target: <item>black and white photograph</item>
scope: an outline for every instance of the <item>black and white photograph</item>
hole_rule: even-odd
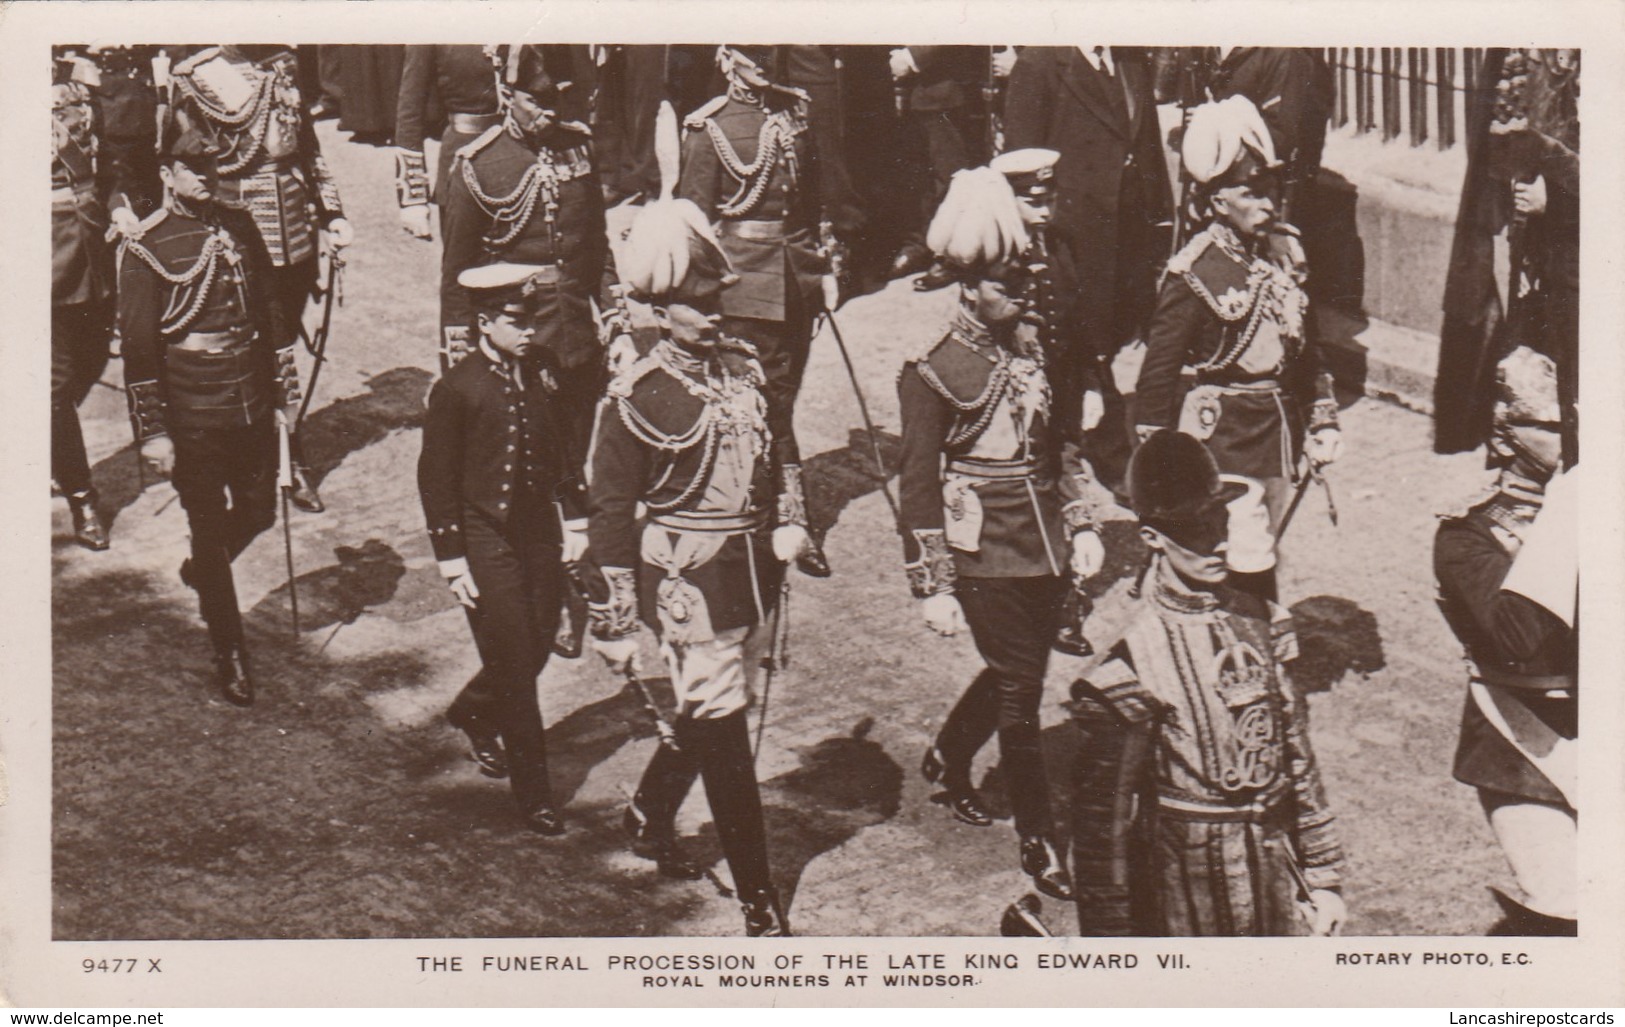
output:
[[[1603,312],[1618,312],[1618,272],[1581,259],[1619,212],[1618,154],[1581,162],[1584,75],[1619,100],[1618,25],[1583,3],[1575,21],[1448,37],[1347,17],[1304,46],[1186,44],[1277,39],[1266,20],[1212,16],[1183,38],[1176,6],[1137,33],[1021,5],[983,5],[969,30],[949,5],[835,5],[775,36],[770,13],[682,24],[681,5],[659,5],[663,32],[599,14],[531,24],[500,5],[396,5],[410,30],[305,3],[277,19],[77,17],[6,41],[7,75],[49,82],[49,115],[6,106],[7,146],[27,134],[25,286],[6,296],[42,329],[5,340],[32,455],[5,476],[28,571],[9,693],[6,837],[5,893],[81,1004],[98,1004],[80,963],[167,951],[245,954],[238,942],[343,942],[306,955],[384,1004],[415,1002],[384,990],[456,967],[459,1004],[512,961],[590,1004],[1079,1003],[1113,969],[1116,1003],[1275,1004],[1268,991],[1168,998],[1189,958],[1222,978],[1267,939],[1338,996],[1295,984],[1294,1004],[1379,1002],[1352,966],[1393,961],[1433,1004],[1535,986],[1515,965],[1603,959],[1583,994],[1621,1002],[1619,887],[1600,848],[1620,836],[1618,439],[1610,439],[1625,384]],[[258,1005],[288,1001],[238,980],[208,993]],[[50,309],[42,289],[44,159],[49,158]],[[0,972],[10,1002],[59,1002]],[[1044,955],[1099,976],[1036,975]],[[1579,827],[1582,795],[1613,825]]]

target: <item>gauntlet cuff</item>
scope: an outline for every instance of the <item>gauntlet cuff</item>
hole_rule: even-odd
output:
[[[798,464],[785,464],[781,470],[781,488],[777,502],[777,526],[796,525],[805,528],[808,523],[802,477],[802,467]]]
[[[395,150],[395,184],[398,206],[403,207],[428,205],[430,197],[429,182],[424,154],[420,151],[403,148]]]
[[[913,535],[920,551],[919,560],[905,565],[911,592],[916,599],[923,599],[937,594],[952,593],[957,579],[957,568],[946,541],[945,532],[940,529],[914,530]]]
[[[322,155],[318,152],[311,157],[311,170],[316,182],[318,199],[322,210],[324,223],[344,216],[341,202],[336,182]]]
[[[1338,406],[1335,400],[1326,399],[1316,401],[1312,404],[1308,424],[1308,431],[1311,433],[1326,429],[1334,429],[1339,427]]]
[[[593,637],[605,641],[627,637],[635,633],[639,628],[635,570],[627,568],[607,567],[601,570],[607,590],[607,600],[601,603],[589,603],[588,610],[589,623]]]
[[[166,405],[157,380],[129,383],[127,390],[127,399],[130,419],[135,439],[138,444],[152,437],[167,434]]]

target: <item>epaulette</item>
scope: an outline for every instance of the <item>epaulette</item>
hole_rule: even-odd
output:
[[[683,124],[686,129],[697,130],[703,127],[704,123],[727,103],[728,99],[727,94],[715,97],[685,117]]]
[[[116,235],[120,240],[120,244],[131,242],[141,239],[151,230],[164,221],[169,216],[169,209],[165,207],[160,207],[147,217],[136,222],[133,228],[124,229],[118,221],[114,221],[110,224],[108,238],[112,240]]]
[[[910,362],[922,362],[928,359],[932,354],[949,340],[950,336],[933,336],[926,339],[917,344],[914,348],[905,354],[904,359],[905,363]]]
[[[1207,230],[1203,229],[1195,234],[1179,251],[1169,258],[1166,267],[1169,274],[1185,275],[1191,271],[1197,258],[1213,245],[1214,241]]]
[[[211,46],[199,51],[171,68],[171,74],[175,76],[188,76],[200,65],[220,55],[220,46]]]
[[[660,361],[651,353],[640,357],[633,361],[612,378],[606,390],[607,395],[622,400],[629,398],[638,382],[656,369],[661,368]]]
[[[497,124],[489,127],[480,135],[458,149],[455,153],[455,157],[466,160],[471,159],[486,148],[500,136],[505,130],[505,125]]]

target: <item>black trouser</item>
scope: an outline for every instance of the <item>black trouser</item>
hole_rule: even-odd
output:
[[[741,899],[753,898],[771,885],[760,791],[755,774],[745,709],[721,718],[700,720],[681,715],[675,722],[679,749],[659,744],[641,780],[634,802],[648,819],[651,837],[670,839],[674,832],[674,819],[697,775],[702,777],[720,843]]]
[[[591,442],[599,400],[604,396],[607,382],[601,351],[596,351],[578,367],[558,368],[556,372],[559,389],[552,399],[560,413],[560,419],[567,433],[565,448],[572,471],[584,476],[587,452]]]
[[[500,732],[508,757],[514,798],[526,810],[551,799],[543,728],[536,682],[548,659],[558,623],[563,579],[555,509],[548,499],[521,496],[504,526],[471,512],[464,524],[469,569],[479,593],[476,609],[466,611],[484,666],[458,694],[447,714],[455,724],[477,718]]]
[[[1021,578],[961,578],[955,590],[976,645],[987,666],[960,697],[935,741],[947,770],[946,785],[969,789],[971,761],[983,745],[998,732],[1004,777],[1017,831],[1023,837],[1052,835],[1053,827],[1048,797],[1048,784],[1040,743],[1039,712],[1050,649],[1057,630],[1067,581],[1059,575]]]
[[[787,290],[785,319],[781,321],[725,316],[718,327],[722,333],[748,342],[754,346],[765,377],[764,394],[768,424],[779,464],[800,464],[800,455],[794,429],[794,407],[810,356],[814,313],[791,279]]]
[[[70,496],[88,491],[92,488],[91,472],[76,409],[103,372],[109,359],[112,324],[110,307],[104,304],[85,303],[52,306],[51,391],[52,475],[64,493]]]
[[[191,534],[190,584],[198,591],[201,613],[217,653],[240,644],[244,633],[230,564],[258,534],[275,524],[277,441],[274,423],[268,418],[244,427],[170,430],[176,457],[171,481],[188,516]]]

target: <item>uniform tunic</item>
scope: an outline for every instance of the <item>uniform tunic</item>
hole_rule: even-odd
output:
[[[1177,427],[1205,442],[1222,472],[1260,479],[1294,476],[1306,423],[1309,430],[1336,425],[1336,405],[1330,376],[1320,370],[1317,353],[1305,342],[1302,273],[1268,254],[1248,255],[1229,226],[1214,222],[1171,259],[1148,335],[1148,346],[1137,384],[1137,422],[1143,427]],[[1186,396],[1180,372],[1186,366],[1194,366],[1196,387]]]
[[[442,226],[444,241],[441,281],[442,325],[446,330],[472,332],[474,317],[467,292],[456,279],[467,268],[500,261],[537,266],[536,339],[552,351],[560,368],[566,372],[598,363],[600,347],[589,301],[603,286],[609,261],[602,195],[587,140],[576,132],[551,128],[539,150],[533,150],[503,126],[495,126],[457,151],[447,180]]]
[[[122,242],[119,251],[118,312],[126,379],[137,443],[167,432],[175,448],[173,483],[188,514],[192,534],[190,578],[217,649],[239,643],[243,632],[229,564],[257,534],[274,524],[276,441],[273,410],[279,406],[291,416],[300,398],[291,349],[276,347],[278,313],[268,293],[271,264],[258,234],[245,213],[209,206],[203,215],[165,207],[141,223],[139,234]]]
[[[614,379],[600,413],[594,442],[590,490],[590,551],[595,566],[637,569],[641,619],[668,641],[696,643],[762,623],[773,606],[784,568],[772,553],[774,478],[759,366],[739,351],[698,358],[665,339]],[[649,516],[640,526],[636,507],[643,503]]]
[[[1101,666],[1073,686],[1072,714],[1084,737],[1074,768],[1074,846],[1080,925],[1085,935],[1192,936],[1283,935],[1307,933],[1295,905],[1299,890],[1293,860],[1311,890],[1339,888],[1344,857],[1308,738],[1306,717],[1281,666],[1297,656],[1289,614],[1278,606],[1232,590],[1196,594],[1171,587],[1158,574],[1141,609]]]
[[[535,683],[549,656],[563,595],[560,518],[582,514],[581,484],[557,402],[550,353],[528,362],[508,359],[486,344],[436,382],[430,392],[418,470],[419,491],[436,560],[465,559],[479,595],[476,607],[466,611],[483,666],[461,691],[448,712],[453,723],[485,722],[501,733],[508,754],[513,792],[522,809],[550,800],[543,728]]]
[[[174,67],[174,84],[183,95],[193,100],[221,134],[220,195],[223,202],[248,207],[276,267],[296,266],[315,258],[319,224],[344,215],[337,186],[322,156],[311,122],[305,113],[296,81],[297,65],[292,51],[283,50],[257,62],[230,47],[209,47]]]
[[[451,163],[457,151],[500,120],[493,67],[482,46],[469,44],[436,44],[406,46],[393,134],[397,146],[422,156],[427,138],[438,137],[441,143],[434,183],[434,199],[444,203]],[[416,203],[429,201],[429,182],[416,179],[407,185]],[[408,202],[403,192],[402,206]]]

